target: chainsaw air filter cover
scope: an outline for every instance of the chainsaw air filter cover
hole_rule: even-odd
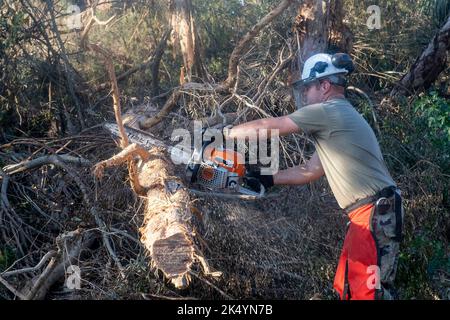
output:
[[[188,165],[186,170],[186,174],[191,183],[197,183],[206,187],[214,189],[234,189],[238,187],[239,179],[245,175],[245,168],[244,159],[242,155],[232,150],[226,150],[215,148],[211,146],[204,147],[202,154],[202,160],[198,163],[194,162],[194,157]]]

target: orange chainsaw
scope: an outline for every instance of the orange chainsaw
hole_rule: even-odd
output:
[[[219,147],[214,147],[210,145],[214,140],[203,142],[202,148],[193,151],[191,159],[186,167],[186,177],[188,182],[193,186],[199,186],[213,192],[220,191],[225,197],[225,193],[231,196],[243,195],[239,198],[255,198],[264,197],[265,189],[258,179],[245,176],[247,172],[244,156],[236,151]]]
[[[187,163],[186,170],[186,180],[189,185],[189,189],[193,194],[219,196],[225,198],[235,198],[247,200],[251,200],[261,198],[265,196],[265,188],[258,179],[246,176],[247,172],[243,155],[235,151],[211,145],[214,140],[205,141],[199,149],[194,148],[194,152],[186,152],[175,147],[169,146],[146,131],[130,127],[125,126],[125,130],[130,142],[135,143],[147,148],[156,147],[164,147],[172,156],[172,158],[177,158],[178,163]],[[106,123],[103,127],[116,137],[121,137],[116,123]]]

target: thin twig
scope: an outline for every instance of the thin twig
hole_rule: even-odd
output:
[[[45,254],[38,264],[34,267],[25,268],[6,272],[2,272],[1,276],[6,277],[24,273],[33,272],[41,268],[43,265],[47,260],[56,256],[57,252],[52,250]]]
[[[25,296],[16,289],[11,285],[2,277],[0,275],[0,283],[1,283],[10,291],[16,296],[20,298],[21,300],[25,300]]]
[[[227,294],[222,290],[215,285],[211,283],[211,282],[206,279],[202,277],[201,277],[194,272],[190,271],[190,274],[194,276],[198,279],[205,283],[214,289],[222,295],[225,299],[230,300],[234,300],[234,298]]]
[[[45,165],[54,163],[56,159],[58,159],[64,162],[69,163],[85,166],[91,166],[92,164],[90,161],[79,157],[75,157],[68,155],[49,155],[47,156],[43,156],[39,158],[33,160],[29,160],[23,161],[17,164],[9,165],[5,166],[3,169],[7,174],[11,175]]]

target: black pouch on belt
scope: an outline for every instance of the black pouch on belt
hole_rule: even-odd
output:
[[[403,228],[403,218],[402,213],[403,215],[402,208],[402,198],[400,194],[400,192],[397,188],[394,193],[394,206],[396,221],[396,237],[393,239],[396,241],[401,242],[403,238],[402,230]]]
[[[395,230],[393,230],[393,236],[392,238],[394,241],[401,242],[403,237],[402,234],[403,215],[402,208],[402,199],[400,193],[401,192],[397,189],[392,191],[392,193],[386,195],[381,197],[375,202],[375,206],[377,213],[382,216],[388,214],[393,214],[393,218],[395,219]]]

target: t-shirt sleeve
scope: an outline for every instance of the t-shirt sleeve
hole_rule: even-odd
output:
[[[314,104],[303,107],[287,116],[299,127],[299,128],[308,134],[317,134],[326,130],[327,130],[329,124],[328,123],[326,112],[321,104]]]

